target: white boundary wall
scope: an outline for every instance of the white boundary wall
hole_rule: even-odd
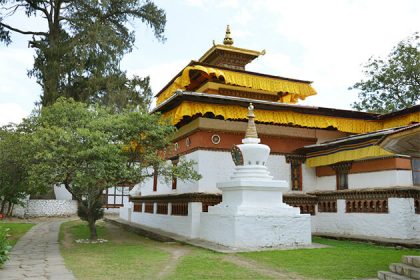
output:
[[[156,214],[157,205],[154,202],[154,213],[144,213],[145,204],[144,202],[142,212],[132,212],[133,208],[125,207],[120,208],[120,218],[138,224],[176,234],[189,238],[199,238],[200,217],[202,206],[201,202],[188,203],[188,216],[179,216],[171,215],[171,203],[168,204],[168,214]]]
[[[376,237],[402,239],[418,239],[420,242],[420,214],[415,214],[414,205],[414,198],[388,198],[388,213],[345,213],[345,200],[341,199],[337,200],[337,213],[331,213],[317,212],[315,216],[311,216],[312,220],[312,226],[313,234],[331,234],[352,237]]]
[[[415,214],[413,198],[388,198],[388,213],[345,213],[345,200],[341,199],[337,200],[337,213],[332,213],[316,212],[316,216],[311,216],[311,222],[312,234],[328,234],[345,237],[364,238],[380,238],[410,240],[420,240],[420,214]],[[189,208],[188,216],[172,216],[170,211],[171,207],[169,202],[168,209],[168,215],[145,213],[143,204],[143,212],[132,212],[132,207],[126,207],[120,208],[120,218],[124,220],[164,231],[174,233],[189,238],[200,238],[200,230],[201,218],[201,203],[196,202],[187,204]],[[154,208],[154,212],[156,213],[156,202]]]
[[[31,217],[54,216],[68,216],[73,215],[77,213],[77,201],[71,200],[47,200],[35,199],[33,200],[27,200],[24,207],[16,205],[13,212],[13,215],[19,217]]]

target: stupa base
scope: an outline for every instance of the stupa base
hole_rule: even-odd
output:
[[[289,247],[295,247],[309,245],[311,244],[311,236],[310,215],[306,214],[288,215],[237,215],[218,213],[202,213],[201,217],[200,238],[215,243],[234,248],[248,250],[257,250],[266,248]]]

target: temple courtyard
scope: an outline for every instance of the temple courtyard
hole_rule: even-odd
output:
[[[126,230],[109,222],[102,221],[98,223],[99,237],[107,242],[92,244],[80,242],[88,237],[87,225],[75,217],[70,218],[45,218],[28,220],[26,224],[22,224],[22,220],[3,221],[0,225],[9,228],[13,244],[19,238],[12,251],[10,260],[0,270],[0,279],[376,279],[377,271],[388,270],[389,263],[400,262],[403,255],[420,255],[420,250],[394,246],[382,246],[368,243],[328,239],[319,237],[313,237],[313,243],[319,244],[318,248],[290,250],[269,250],[257,252],[229,253],[222,253],[209,250],[179,242],[158,241]]]

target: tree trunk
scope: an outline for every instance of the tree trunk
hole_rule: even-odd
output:
[[[4,213],[4,211],[6,200],[4,199],[1,204],[1,209],[0,211],[3,215]]]
[[[93,240],[97,240],[98,236],[97,238],[96,222],[94,219],[90,218],[89,218],[88,222],[90,233],[90,239]]]
[[[10,202],[9,205],[7,213],[7,216],[11,217],[13,212],[14,205],[15,204]]]

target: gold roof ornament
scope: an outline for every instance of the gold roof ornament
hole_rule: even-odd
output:
[[[248,108],[248,122],[245,138],[258,138],[258,136],[255,123],[254,121],[255,117],[254,112],[254,107],[251,102]]]
[[[230,26],[228,25],[227,25],[225,37],[223,43],[224,45],[228,45],[229,46],[233,45],[234,42],[231,36]]]

